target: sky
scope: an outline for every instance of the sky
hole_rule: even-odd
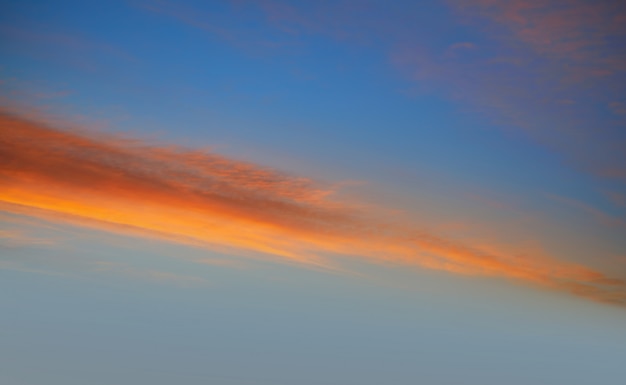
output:
[[[148,0],[72,1],[0,1],[0,293],[0,382],[13,385],[63,384],[374,385],[386,384],[463,385],[617,384],[626,376],[626,5],[622,1],[544,0],[391,0],[246,0],[190,1]]]

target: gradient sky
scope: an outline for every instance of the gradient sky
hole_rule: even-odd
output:
[[[13,385],[71,384],[362,385],[399,384],[441,385],[616,384],[626,378],[626,5],[620,1],[544,0],[356,1],[233,0],[213,1],[22,1],[0,2],[0,293],[0,382]]]

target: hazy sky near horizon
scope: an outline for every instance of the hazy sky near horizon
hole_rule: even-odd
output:
[[[546,0],[332,1],[242,0],[206,1],[25,1],[0,3],[0,291],[0,382],[10,384],[329,384],[614,384],[626,377],[626,99],[626,5],[619,1]]]

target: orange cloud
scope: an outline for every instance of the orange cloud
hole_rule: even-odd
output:
[[[376,263],[398,266],[419,266],[461,274],[501,277],[567,292],[593,300],[626,305],[626,283],[583,266],[562,262],[546,256],[530,257],[478,248],[443,238],[408,223],[394,222],[363,208],[330,199],[330,189],[322,188],[310,180],[288,175],[252,164],[229,159],[215,154],[172,147],[149,145],[141,141],[57,129],[3,112],[0,116],[0,180],[0,210],[136,235],[147,236],[250,255],[266,255],[316,268],[338,269],[339,256],[361,259]]]
[[[595,61],[600,67],[596,68],[597,76],[604,72],[608,74],[616,70],[623,71],[623,68],[611,68],[616,64],[624,61],[624,56],[612,50],[609,39],[625,35],[626,7],[616,1],[601,1],[571,0],[567,1],[553,0],[516,0],[503,2],[494,0],[454,0],[449,2],[467,11],[476,13],[506,27],[520,40],[530,45],[540,53],[565,57],[569,60],[578,61]]]

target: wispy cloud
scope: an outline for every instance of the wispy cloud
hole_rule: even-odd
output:
[[[623,95],[626,91],[626,55],[623,49],[626,39],[626,7],[623,2],[608,0],[593,1],[531,0],[498,1],[494,0],[451,0],[439,3],[424,2],[384,4],[373,1],[340,0],[331,2],[294,3],[282,0],[249,0],[233,2],[231,10],[256,23],[263,22],[278,40],[305,45],[307,36],[316,35],[377,50],[410,79],[414,88],[442,94],[457,101],[467,111],[477,112],[504,129],[515,130],[557,153],[574,168],[610,179],[626,180],[626,137],[624,133]],[[232,37],[232,33],[218,32],[199,22],[210,19],[186,7],[183,18],[180,9],[166,2],[155,2],[152,7],[188,25],[203,29],[229,42],[242,41]],[[437,23],[432,23],[425,15],[437,13]],[[212,22],[227,28],[213,14]]]
[[[0,37],[6,45],[15,45],[22,51],[36,58],[47,62],[58,63],[86,72],[97,72],[103,70],[103,63],[111,64],[112,59],[125,65],[138,61],[135,57],[119,48],[104,42],[92,41],[77,33],[70,31],[51,30],[44,25],[22,25],[8,24],[0,27]],[[103,56],[109,60],[102,60]]]
[[[615,191],[606,191],[605,194],[613,204],[621,208],[626,208],[626,195],[620,193]]]
[[[463,62],[441,62],[434,58],[435,63],[443,66],[442,75],[450,77],[453,84],[472,93],[474,97],[461,96],[464,100],[473,102],[491,113],[500,115],[504,122],[522,129],[538,141],[564,154],[568,161],[583,169],[604,177],[623,180],[626,175],[625,169],[626,139],[623,132],[624,123],[620,101],[626,90],[626,55],[622,48],[626,39],[626,7],[623,2],[608,0],[597,1],[525,0],[504,1],[482,0],[452,0],[448,2],[468,25],[481,32],[486,45],[478,57],[466,57]]]
[[[232,2],[224,2],[218,7],[212,7],[208,10],[204,8],[183,3],[163,0],[141,0],[132,2],[133,6],[153,14],[173,19],[185,25],[205,32],[209,38],[215,38],[228,43],[247,53],[255,55],[264,54],[268,52],[284,52],[285,47],[292,50],[299,44],[297,37],[290,33],[284,34],[285,30],[276,29],[270,37],[261,35],[249,26],[255,22],[256,12],[242,3]],[[231,12],[235,12],[235,18]]]
[[[492,21],[506,28],[518,39],[530,45],[539,53],[566,60],[571,63],[580,63],[588,69],[587,76],[599,76],[608,75],[616,71],[622,72],[626,55],[616,49],[614,38],[623,37],[626,32],[623,25],[626,20],[626,7],[618,1],[601,1],[571,0],[567,1],[555,0],[516,0],[504,2],[491,0],[454,0],[449,2],[470,13]],[[594,64],[595,68],[590,68],[589,64]]]
[[[55,244],[54,240],[46,238],[33,237],[26,234],[20,231],[16,230],[6,230],[0,229],[0,248],[8,248],[29,247],[33,246],[38,247],[50,246]]]
[[[0,270],[9,270],[26,273],[77,279],[90,279],[105,274],[109,275],[111,274],[126,277],[132,280],[174,285],[182,287],[196,287],[209,285],[209,282],[200,277],[179,274],[147,268],[136,267],[123,263],[115,263],[107,261],[84,261],[70,260],[66,259],[57,265],[49,262],[45,265],[33,263],[35,261],[7,260],[0,260]],[[67,266],[72,263],[70,267]]]
[[[308,179],[289,175],[253,164],[238,161],[207,152],[162,145],[158,146],[127,138],[58,129],[5,113],[0,116],[1,197],[2,210],[134,235],[149,236],[247,255],[264,255],[315,268],[340,270],[341,256],[394,266],[419,266],[461,274],[501,277],[567,292],[598,301],[626,305],[626,283],[580,265],[564,262],[548,256],[531,256],[504,252],[444,238],[404,220],[387,218],[376,209],[332,199],[332,191]]]
[[[586,213],[591,216],[599,223],[605,226],[613,226],[626,227],[626,221],[622,218],[607,213],[591,205],[581,201],[574,199],[566,197],[554,195],[549,195],[550,198],[554,200],[565,204],[580,210]]]
[[[146,269],[134,267],[124,263],[104,261],[96,261],[89,266],[88,272],[95,273],[112,273],[129,277],[133,279],[150,281],[158,283],[167,283],[185,287],[204,285],[209,283],[202,278],[194,276],[176,274],[169,272],[161,271],[153,269]]]

